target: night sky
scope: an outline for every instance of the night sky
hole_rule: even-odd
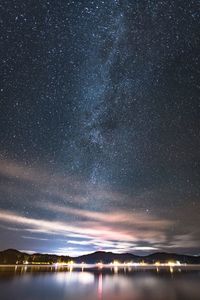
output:
[[[0,5],[2,13],[1,21],[0,154],[0,249],[13,248],[20,250],[77,255],[99,250],[144,254],[160,251],[200,254],[200,95],[199,72],[200,68],[199,51],[199,1],[178,0],[174,1],[144,0],[70,0],[3,0]]]

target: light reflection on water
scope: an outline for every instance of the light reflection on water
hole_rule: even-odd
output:
[[[15,267],[11,268],[5,267],[0,267],[0,299],[3,300],[148,300],[200,300],[200,270],[190,270],[177,268],[173,269],[169,268],[165,269],[160,268],[156,268],[152,270],[148,269],[125,268],[101,269],[81,269],[77,270],[70,268],[54,268],[50,267],[46,268],[24,266],[26,267]]]

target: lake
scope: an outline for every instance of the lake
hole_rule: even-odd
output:
[[[0,299],[3,300],[180,300],[200,300],[200,267],[188,268],[120,268],[104,269],[93,268],[75,269],[64,267],[60,268],[44,267],[33,267],[26,266],[22,267],[0,267]]]

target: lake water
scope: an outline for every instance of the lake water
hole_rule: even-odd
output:
[[[94,269],[80,269],[78,270],[65,268],[55,269],[57,268],[37,267],[0,267],[0,299],[3,300],[180,300],[200,300],[200,268],[189,269],[185,268],[146,269],[142,268],[138,269],[134,268]]]

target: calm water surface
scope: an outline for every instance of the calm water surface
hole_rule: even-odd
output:
[[[0,299],[3,300],[91,300],[181,300],[200,300],[200,268],[195,268],[194,270],[188,269],[137,269],[133,268],[123,269],[93,269],[75,270],[64,268],[59,269],[39,267],[35,268],[27,267],[0,267]]]

